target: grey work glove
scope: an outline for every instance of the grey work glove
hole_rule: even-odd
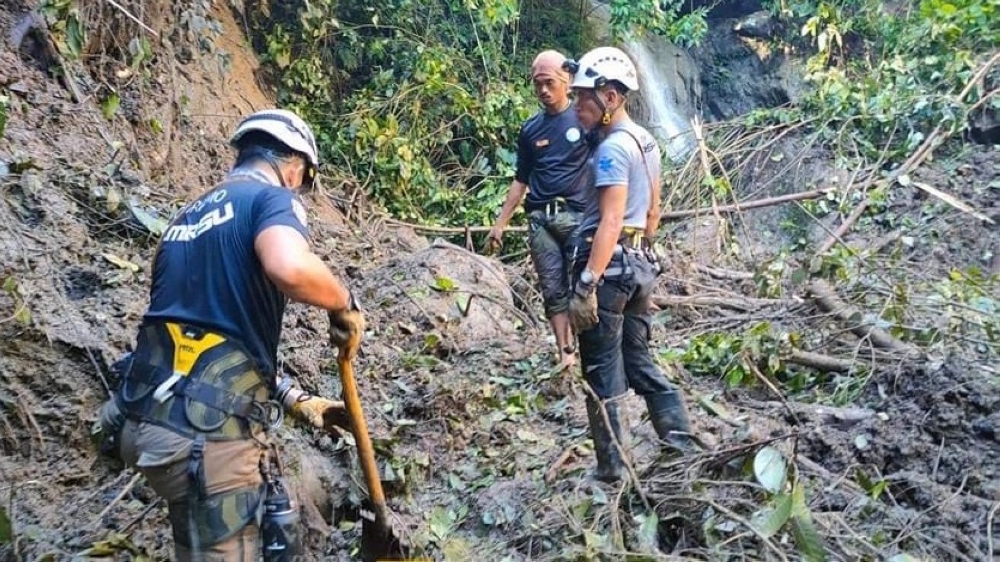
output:
[[[569,307],[569,315],[571,324],[575,333],[579,334],[594,327],[598,324],[598,306],[596,292],[596,285],[588,285],[581,282],[577,282],[570,300]]]
[[[360,341],[365,328],[365,321],[361,309],[352,293],[349,299],[348,308],[338,311],[330,311],[328,315],[330,323],[329,334],[330,342],[352,361],[356,356],[360,345]]]

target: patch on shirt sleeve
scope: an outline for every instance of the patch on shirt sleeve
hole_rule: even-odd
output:
[[[308,227],[307,219],[307,215],[303,205],[298,200],[294,199],[292,201],[292,208],[293,212],[303,227]]]
[[[607,172],[613,169],[613,161],[611,157],[605,156],[599,159],[598,164],[598,169],[603,172]]]

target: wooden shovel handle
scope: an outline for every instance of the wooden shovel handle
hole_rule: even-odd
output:
[[[376,522],[384,525],[386,517],[385,499],[376,462],[373,446],[369,436],[366,420],[362,408],[352,365],[350,358],[341,353],[338,357],[338,363],[343,389],[343,396],[347,411],[350,417],[354,436],[358,451],[359,459],[368,489],[370,499],[375,509]]]

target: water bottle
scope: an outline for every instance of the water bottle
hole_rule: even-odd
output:
[[[290,498],[281,479],[277,478],[267,482],[264,503],[264,510],[261,525],[261,538],[264,562],[291,562],[299,559],[301,552],[298,510],[293,508]]]

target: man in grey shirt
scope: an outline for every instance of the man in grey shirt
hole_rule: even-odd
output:
[[[619,480],[623,466],[618,401],[631,388],[645,399],[654,429],[665,446],[686,452],[697,448],[683,398],[655,364],[648,346],[651,329],[651,298],[660,266],[649,248],[660,221],[660,149],[650,133],[630,119],[625,108],[628,93],[638,89],[638,78],[633,62],[619,48],[601,47],[586,53],[579,62],[569,61],[567,66],[574,75],[571,85],[576,95],[576,112],[582,126],[588,129],[597,128],[600,141],[592,158],[595,179],[579,230],[574,234],[570,255],[573,262],[572,277],[575,282],[570,303],[570,317],[578,338],[583,373],[594,394],[587,399],[588,418],[598,463],[595,477],[608,481]]]

